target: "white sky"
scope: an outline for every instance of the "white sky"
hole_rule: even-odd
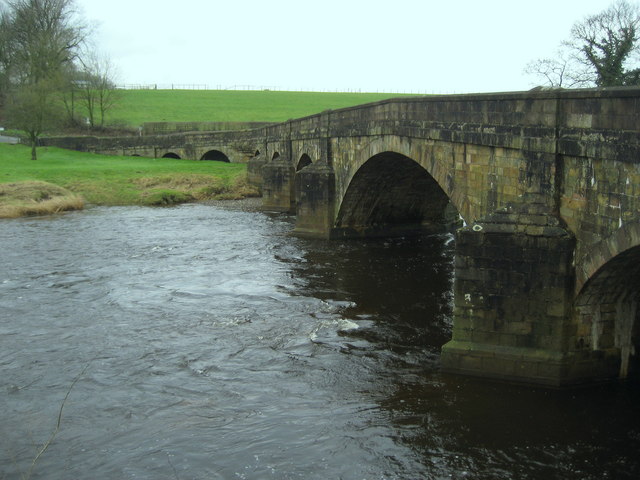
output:
[[[237,85],[292,90],[434,93],[460,93],[526,90],[535,86],[535,79],[522,73],[526,63],[537,58],[553,56],[561,41],[567,39],[572,25],[586,16],[602,12],[613,0],[318,0],[314,2],[293,0],[75,0],[86,21],[95,26],[94,40],[100,50],[116,65],[118,84],[199,84],[227,88]]]

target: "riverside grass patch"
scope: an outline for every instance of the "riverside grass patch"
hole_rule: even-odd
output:
[[[110,156],[66,150],[50,147],[38,148],[38,161],[30,160],[30,150],[27,146],[0,144],[0,184],[40,181],[59,186],[84,199],[87,203],[99,205],[166,205],[211,199],[243,198],[258,195],[258,190],[246,182],[246,165],[233,163],[136,157]]]
[[[79,210],[85,206],[83,198],[59,186],[39,181],[27,181],[15,183],[0,184],[0,218],[16,218],[25,216],[44,215],[59,213],[64,211]]]
[[[262,91],[211,90],[120,90],[120,101],[109,114],[110,119],[117,119],[116,123],[135,128],[146,122],[281,122],[291,119],[316,114],[328,109],[337,109],[397,97],[402,95],[386,93],[355,93]]]

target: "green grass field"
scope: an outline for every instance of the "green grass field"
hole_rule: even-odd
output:
[[[220,198],[239,198],[256,195],[257,191],[245,184],[246,165],[207,161],[198,161],[111,156],[92,154],[47,147],[38,149],[38,161],[30,160],[30,149],[26,146],[0,144],[0,184],[9,183],[41,181],[60,186],[83,197],[88,203],[104,205],[163,204],[179,203],[184,201]],[[4,200],[0,195],[0,204]]]
[[[10,205],[13,212],[21,202],[29,204],[25,214],[43,214],[42,201],[51,197],[54,190],[33,182],[44,182],[62,187],[90,204],[111,205],[161,205],[209,199],[240,198],[256,195],[258,190],[246,184],[246,165],[216,162],[108,156],[83,153],[52,148],[38,148],[38,160],[30,161],[30,152],[27,146],[0,144],[0,184],[20,184],[0,191],[0,211]],[[336,109],[395,97],[391,94],[330,93],[263,91],[144,90],[122,90],[119,104],[109,115],[107,123],[136,127],[146,122],[276,122],[318,113],[328,109]],[[51,211],[60,211],[54,205]]]
[[[305,92],[254,91],[201,90],[119,90],[121,97],[118,105],[109,114],[109,121],[130,126],[138,126],[146,122],[204,122],[208,121],[233,122],[278,122],[319,113],[325,110],[347,107],[386,99],[398,96],[393,94],[371,93],[327,93]]]

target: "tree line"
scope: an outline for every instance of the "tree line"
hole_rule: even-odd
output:
[[[539,78],[546,86],[555,88],[606,87],[640,85],[640,8],[637,3],[631,3],[626,0],[618,0],[605,10],[597,14],[591,15],[573,25],[568,39],[560,44],[554,57],[541,58],[529,63],[524,71]]]
[[[32,158],[36,160],[36,147],[38,138],[46,131],[63,127],[72,128],[82,127],[97,128],[104,127],[107,113],[117,101],[113,68],[108,58],[100,55],[91,44],[91,30],[78,14],[73,0],[0,0],[0,120],[9,127],[25,132],[32,146]]]
[[[106,114],[118,100],[112,64],[107,57],[101,56],[91,44],[91,30],[78,14],[73,0],[0,0],[0,124],[25,132],[32,146],[32,158],[36,158],[36,147],[38,139],[43,133],[61,127],[76,128],[80,127],[101,128],[105,126]],[[567,40],[561,43],[555,55],[530,62],[525,71],[538,77],[547,86],[555,88],[602,87],[640,85],[640,6],[625,0],[616,0],[609,8],[575,23]]]

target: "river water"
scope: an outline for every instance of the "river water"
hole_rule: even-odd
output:
[[[292,217],[260,213],[233,203],[228,206],[188,205],[167,209],[129,207],[95,208],[54,217],[0,220],[0,479],[312,479],[640,479],[640,388],[623,383],[573,391],[553,391],[446,375],[439,371],[439,350],[450,336],[453,241],[447,234],[417,239],[331,241],[305,240],[291,237]]]

